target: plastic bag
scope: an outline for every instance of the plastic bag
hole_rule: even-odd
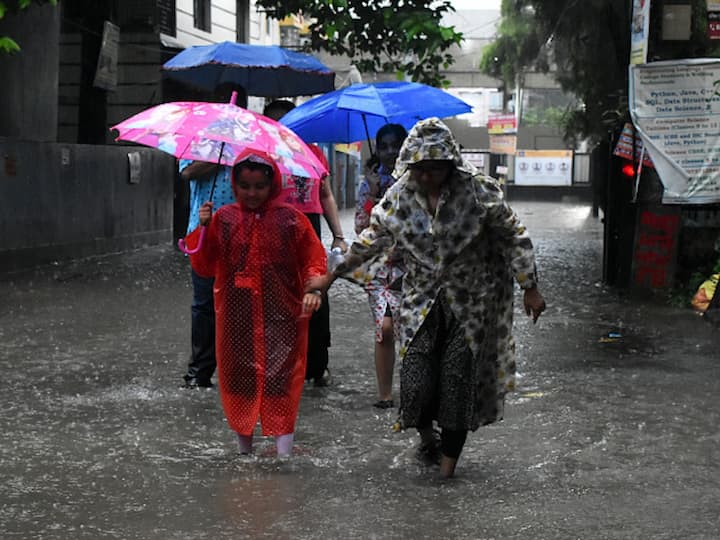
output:
[[[704,313],[707,309],[714,295],[718,282],[720,279],[720,272],[712,275],[709,279],[703,282],[699,287],[691,302],[694,309],[699,312]]]

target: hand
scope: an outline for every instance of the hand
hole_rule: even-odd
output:
[[[342,253],[344,253],[348,251],[348,246],[344,239],[335,237],[331,245],[331,248],[339,247]]]
[[[326,293],[336,277],[333,273],[326,273],[328,274],[317,276],[313,276],[308,279],[305,283],[305,288],[307,291],[314,290],[318,290],[322,292],[322,293]]]
[[[524,296],[524,303],[525,311],[528,316],[532,316],[534,325],[536,323],[540,315],[546,308],[545,300],[538,290],[536,286],[529,289],[525,289]]]
[[[376,199],[378,198],[380,187],[379,179],[375,176],[368,178],[368,194],[371,198]]]
[[[322,303],[322,297],[319,290],[316,292],[306,292],[303,298],[302,311],[303,315],[308,315],[318,310]]]
[[[201,206],[199,212],[199,219],[200,225],[205,226],[209,224],[211,220],[212,216],[213,204],[212,202],[208,201]]]

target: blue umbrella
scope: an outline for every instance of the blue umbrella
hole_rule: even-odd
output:
[[[279,121],[296,132],[306,142],[348,143],[367,139],[372,151],[370,136],[386,123],[398,123],[408,129],[419,120],[435,116],[442,118],[472,111],[472,106],[442,90],[419,83],[407,82],[384,82],[371,84],[356,84],[313,98],[289,112]]]
[[[180,52],[164,64],[162,68],[168,77],[190,86],[204,90],[212,91],[219,85],[227,82],[242,86],[249,95],[268,97],[286,97],[324,93],[334,89],[334,72],[312,56],[276,46],[255,45],[227,42],[191,47]]]

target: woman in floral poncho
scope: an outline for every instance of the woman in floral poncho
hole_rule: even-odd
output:
[[[505,201],[501,190],[495,180],[484,176],[462,158],[459,148],[449,129],[436,117],[417,122],[406,139],[395,164],[399,179],[373,209],[370,222],[333,273],[311,280],[310,286],[327,290],[334,279],[369,261],[381,260],[384,253],[393,248],[402,258],[405,269],[400,310],[401,340],[401,420],[404,427],[417,427],[422,439],[420,450],[429,458],[439,459],[441,476],[452,477],[468,431],[502,419],[505,393],[514,389],[515,362],[512,324],[513,274],[524,292],[525,311],[536,321],[546,304],[538,290],[533,248],[525,228]],[[435,439],[433,421],[441,428],[440,442]]]

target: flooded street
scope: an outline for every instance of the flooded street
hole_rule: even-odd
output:
[[[515,333],[519,365],[518,392],[509,396],[504,421],[470,434],[454,480],[442,481],[415,459],[416,433],[391,431],[398,409],[383,411],[371,407],[376,398],[371,315],[363,289],[341,280],[330,290],[332,340],[329,388],[305,387],[297,427],[295,457],[276,460],[273,440],[257,438],[255,457],[240,456],[221,409],[217,391],[180,389],[189,353],[191,291],[188,260],[169,245],[0,276],[0,365],[2,369],[0,465],[0,527],[3,539],[299,539],[332,538],[385,539],[715,539],[720,527],[720,341],[714,328],[688,310],[630,297],[601,285],[602,225],[583,203],[512,202],[536,245],[541,284],[549,309],[534,326],[522,312],[520,291],[516,295]],[[352,231],[352,212],[342,211],[345,232]]]

